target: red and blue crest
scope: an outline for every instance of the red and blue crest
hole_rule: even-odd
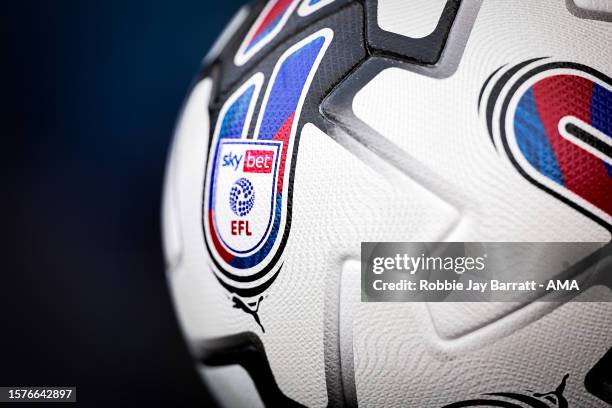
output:
[[[204,195],[203,220],[206,242],[213,264],[213,269],[220,283],[235,296],[234,304],[250,313],[254,313],[261,300],[260,296],[274,281],[281,268],[280,259],[290,224],[291,169],[297,153],[296,137],[301,110],[312,79],[333,37],[332,29],[322,29],[291,47],[280,57],[268,81],[254,126],[255,109],[266,79],[263,73],[256,73],[229,97],[220,111],[210,146]]]

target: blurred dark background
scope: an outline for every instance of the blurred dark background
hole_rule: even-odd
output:
[[[204,54],[244,0],[204,1],[175,0],[31,1],[3,3],[3,108],[4,169],[2,194],[4,267],[0,296],[0,385],[76,385],[81,406],[209,406],[211,402],[195,371],[182,338],[166,285],[160,239],[160,199],[166,154],[175,120],[186,92]]]

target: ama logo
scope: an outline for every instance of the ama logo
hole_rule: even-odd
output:
[[[492,141],[500,153],[506,156],[525,178],[543,190],[575,208],[608,229],[612,231],[612,79],[599,71],[581,64],[566,62],[552,62],[547,59],[534,59],[509,67],[503,67],[494,72],[486,81],[480,93],[479,106],[486,119],[486,124]]]
[[[258,314],[259,307],[264,293],[276,279],[282,267],[281,256],[289,233],[293,169],[298,145],[296,139],[301,109],[315,73],[333,37],[332,29],[323,29],[311,35],[288,49],[277,62],[268,82],[255,125],[250,126],[265,78],[263,72],[256,73],[230,96],[220,111],[210,146],[204,195],[203,218],[206,245],[211,257],[213,271],[219,282],[231,296],[234,306],[253,316],[263,330]]]

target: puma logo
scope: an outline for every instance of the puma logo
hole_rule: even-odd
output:
[[[553,391],[545,393],[537,393],[527,390],[531,395],[509,392],[484,393],[482,398],[470,400],[461,401],[447,405],[443,408],[477,407],[490,406],[495,406],[511,408],[521,408],[527,406],[537,408],[568,408],[569,406],[567,399],[563,395],[569,375],[570,374],[566,374],[557,388]]]
[[[258,311],[261,303],[263,299],[263,296],[260,296],[256,303],[255,309],[253,309],[239,298],[235,296],[232,298],[233,304],[233,308],[239,309],[243,311],[248,314],[252,315],[255,321],[259,326],[265,334],[265,330],[262,324],[258,315]]]
[[[566,382],[569,377],[569,374],[566,374],[563,378],[561,383],[554,391],[546,393],[533,393],[532,395],[537,398],[542,398],[552,403],[556,404],[555,406],[559,408],[568,408],[568,401],[563,395],[566,386]]]

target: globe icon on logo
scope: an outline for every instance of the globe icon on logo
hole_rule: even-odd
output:
[[[253,185],[247,178],[239,178],[232,186],[230,192],[229,201],[230,207],[237,216],[242,217],[248,214],[252,209],[254,205],[254,198],[255,198]]]

